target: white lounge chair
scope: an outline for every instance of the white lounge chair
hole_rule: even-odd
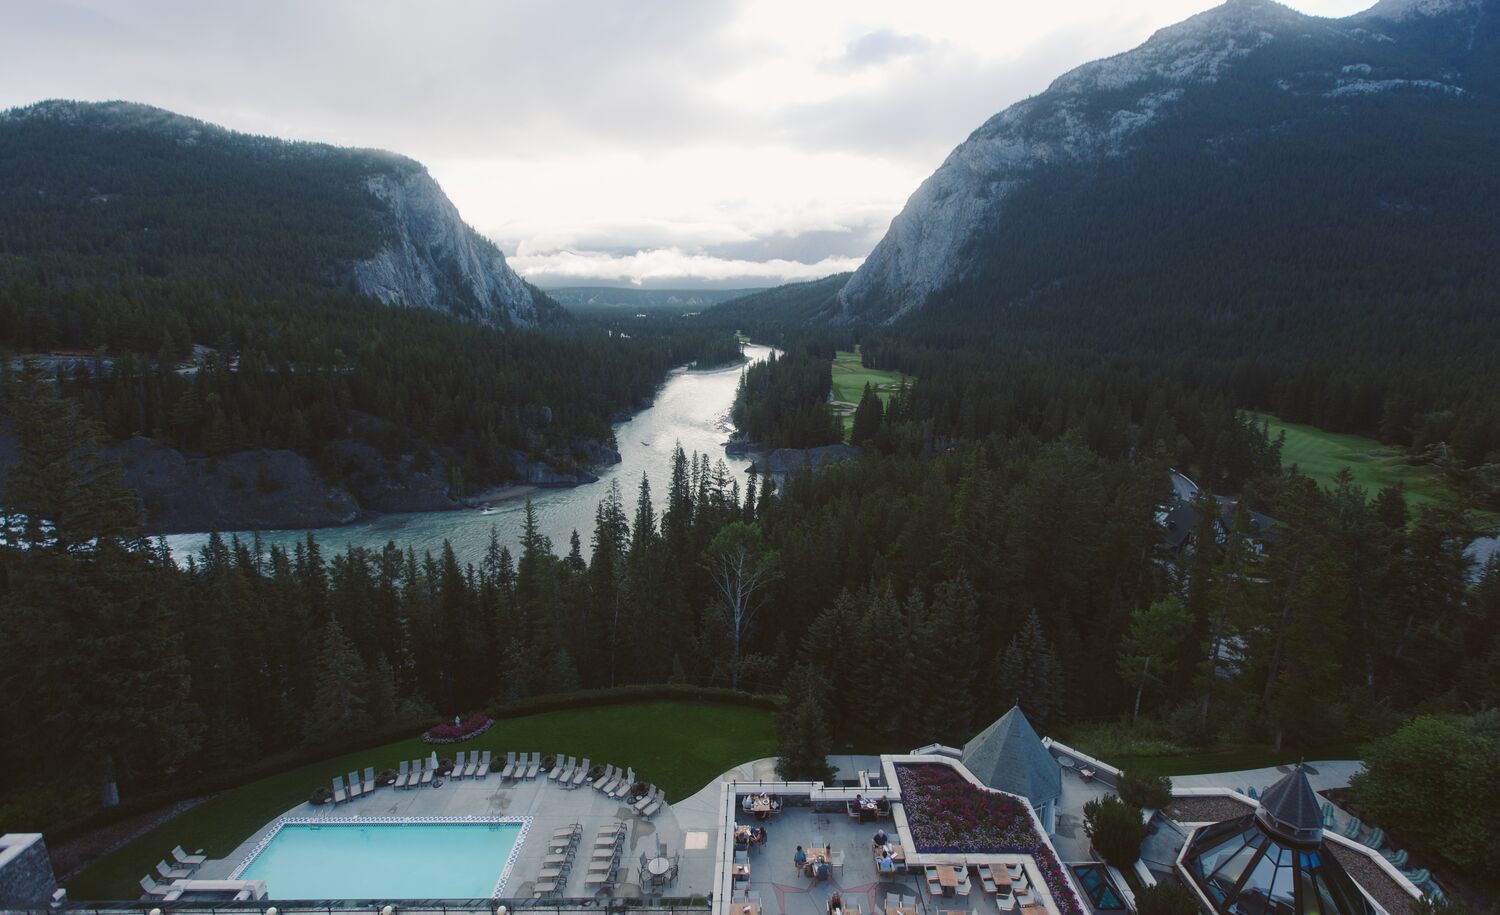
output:
[[[183,890],[179,888],[157,883],[149,874],[140,880],[140,884],[145,896],[154,899],[160,899],[164,901],[174,901],[182,896]]]
[[[525,778],[530,779],[535,778],[539,772],[541,756],[540,752],[536,751],[531,754],[531,758],[527,768]]]
[[[633,768],[628,768],[626,775],[616,787],[611,796],[615,799],[624,799],[628,797],[630,791],[636,782],[635,774]]]
[[[409,765],[408,761],[402,760],[399,764],[398,771],[392,787],[399,789],[405,789],[408,777]]]
[[[192,868],[202,865],[206,861],[206,857],[200,849],[198,854],[189,855],[185,852],[182,846],[178,845],[171,852],[172,858],[178,866]]]
[[[484,751],[474,773],[476,778],[481,779],[485,779],[489,773],[491,764],[492,757],[490,751]]]
[[[478,751],[470,751],[469,760],[464,769],[464,778],[472,778],[477,774],[479,753]]]
[[[435,773],[435,769],[430,760],[424,765],[420,783],[421,785],[425,786],[432,783]]]
[[[632,805],[637,812],[643,811],[655,798],[658,789],[653,785],[648,788],[647,793],[639,800]]]
[[[357,771],[352,771],[347,775],[349,796],[350,800],[360,797],[363,793]]]
[[[455,760],[449,777],[454,780],[461,780],[464,776],[464,771],[466,763],[466,753],[461,751],[456,754]]]
[[[516,770],[517,766],[516,759],[516,755],[513,751],[507,753],[506,760],[506,764],[500,774],[503,779],[508,779],[516,777]]]
[[[372,794],[375,788],[375,772],[373,767],[366,767],[363,774],[362,789],[362,793],[367,794]]]
[[[344,777],[342,775],[333,777],[331,781],[331,786],[333,794],[333,800],[336,805],[346,802],[349,798],[344,787]]]
[[[553,759],[553,763],[547,774],[547,779],[551,781],[557,781],[563,773],[564,765],[564,761],[562,755],[554,755]]]
[[[191,871],[186,868],[175,868],[170,865],[163,859],[156,864],[155,869],[158,876],[166,881],[171,881],[181,879],[185,879],[191,876]]]
[[[575,788],[583,784],[588,779],[588,773],[591,768],[591,762],[589,758],[585,757],[580,766],[576,767],[569,788]]]
[[[596,779],[590,784],[596,789],[603,791],[611,783],[617,778],[615,767],[611,764],[607,764],[604,771],[599,778]]]

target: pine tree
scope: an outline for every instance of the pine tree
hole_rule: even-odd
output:
[[[870,383],[866,381],[861,398],[854,412],[850,440],[851,444],[862,446],[876,441],[879,437],[883,411],[882,402]]]
[[[832,773],[827,761],[832,745],[828,716],[824,701],[829,689],[827,682],[812,665],[802,664],[793,668],[786,681],[785,703],[775,716],[779,747],[776,768],[778,777],[787,780],[830,780]]]
[[[1042,628],[1038,614],[1034,610],[1029,613],[1025,623],[1009,643],[997,663],[1000,679],[1000,701],[1002,705],[1019,704],[1031,722],[1040,730],[1058,724],[1063,706],[1062,672],[1058,659]]]
[[[368,682],[366,670],[353,645],[336,620],[329,619],[322,632],[322,646],[317,668],[316,690],[313,705],[307,720],[307,738],[311,741],[318,741],[353,732],[367,723],[365,698],[362,691]]]

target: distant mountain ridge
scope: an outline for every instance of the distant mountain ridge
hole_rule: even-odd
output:
[[[763,290],[758,289],[663,289],[607,286],[550,287],[545,291],[552,299],[567,308],[604,310],[638,308],[653,310],[668,310],[695,311]]]
[[[0,198],[17,217],[10,233],[0,221],[0,252],[44,262],[60,248],[95,261],[100,273],[169,270],[186,261],[213,271],[210,261],[223,260],[226,281],[241,283],[250,274],[273,287],[345,286],[388,304],[429,309],[500,327],[535,327],[564,317],[558,306],[512,271],[499,249],[468,226],[423,165],[393,153],[247,135],[152,107],[128,102],[91,103],[53,100],[0,113]],[[99,241],[83,253],[72,240],[92,233]],[[50,229],[37,237],[36,223]]]
[[[1156,33],[1133,51],[1082,66],[1058,78],[1046,92],[1005,109],[976,130],[912,196],[885,236],[823,316],[834,321],[894,322],[928,308],[1040,310],[1060,300],[1108,292],[1127,303],[1166,295],[1213,300],[1216,278],[1190,269],[1179,280],[1139,284],[1143,240],[1178,245],[1182,261],[1210,259],[1237,248],[1296,259],[1292,244],[1335,252],[1328,265],[1352,273],[1388,263],[1383,244],[1341,252],[1347,222],[1368,218],[1397,250],[1408,237],[1420,246],[1451,239],[1456,273],[1495,273],[1483,264],[1483,250],[1496,242],[1494,163],[1500,60],[1498,0],[1385,0],[1363,13],[1335,20],[1305,16],[1270,0],[1234,0]],[[1258,235],[1295,233],[1286,244],[1264,245]],[[1162,186],[1140,176],[1168,174],[1175,179]]]

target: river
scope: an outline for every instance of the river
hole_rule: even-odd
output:
[[[619,480],[628,513],[633,517],[642,472],[648,474],[658,513],[663,507],[673,451],[679,441],[686,453],[707,453],[713,462],[723,457],[744,489],[750,461],[726,457],[723,446],[732,430],[729,417],[743,365],[713,370],[674,370],[649,407],[614,428],[622,462],[599,471],[600,482],[568,488],[539,490],[531,495],[541,531],[551,539],[559,555],[567,553],[571,531],[578,530],[587,557],[598,503],[603,499],[612,480]],[[413,547],[419,556],[426,551],[439,552],[444,540],[451,542],[460,563],[479,562],[488,543],[491,526],[497,527],[501,542],[516,552],[524,522],[525,498],[497,502],[488,514],[479,509],[383,515],[343,526],[313,530],[326,557],[350,544],[378,551],[390,540],[402,548]],[[170,535],[166,540],[179,562],[200,550],[208,540],[207,532]],[[288,548],[305,537],[305,531],[261,531],[262,543]],[[773,351],[767,346],[747,345],[744,352],[751,362],[763,361]],[[254,534],[239,532],[247,542]]]

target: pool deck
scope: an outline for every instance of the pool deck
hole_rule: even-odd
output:
[[[508,898],[530,898],[554,829],[576,823],[583,827],[578,857],[561,898],[671,896],[707,895],[712,891],[715,859],[719,841],[717,813],[722,780],[773,778],[774,760],[758,760],[730,770],[691,797],[665,806],[649,821],[624,804],[588,787],[565,789],[541,775],[532,780],[504,781],[494,772],[485,779],[443,780],[442,786],[409,789],[377,788],[374,793],[336,806],[299,803],[281,816],[315,820],[367,817],[529,817],[532,822],[501,894]],[[598,830],[618,820],[627,823],[626,845],[615,887],[603,891],[585,886],[591,847]],[[654,857],[659,840],[666,855],[681,854],[677,880],[666,888],[644,889],[636,877],[640,856]],[[272,821],[250,836],[226,858],[206,861],[194,876],[226,879],[256,848],[278,821]],[[276,887],[269,885],[270,896],[275,899]],[[639,775],[649,782],[650,772]]]

